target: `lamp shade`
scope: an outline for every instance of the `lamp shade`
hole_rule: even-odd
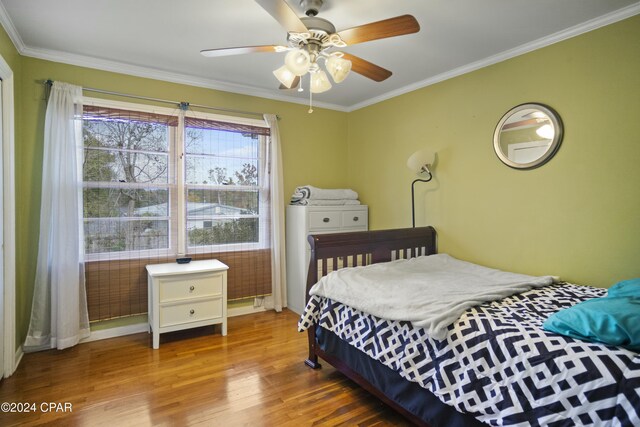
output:
[[[345,80],[350,71],[352,66],[351,61],[345,59],[335,55],[331,55],[326,61],[326,66],[327,70],[333,79],[336,83],[340,83]]]
[[[297,76],[301,76],[307,73],[311,65],[311,59],[309,54],[307,51],[299,49],[295,49],[288,52],[285,57],[285,64],[288,69],[292,73]]]
[[[422,149],[412,154],[407,161],[407,167],[411,170],[416,174],[419,174],[423,172],[429,172],[429,169],[433,164],[435,160],[435,152],[428,149]]]
[[[272,72],[278,80],[287,88],[291,88],[295,79],[296,79],[296,75],[291,72],[286,65],[284,65],[277,69]]]
[[[311,73],[311,87],[310,89],[312,93],[321,93],[329,90],[332,86],[325,72],[321,70]]]

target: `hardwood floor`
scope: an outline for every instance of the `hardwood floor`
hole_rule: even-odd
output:
[[[163,335],[159,350],[150,349],[150,334],[145,333],[82,344],[67,350],[42,352],[25,355],[16,373],[0,384],[0,402],[27,404],[36,411],[24,413],[0,412],[0,426],[51,424],[78,426],[110,425],[115,426],[170,425],[269,426],[305,426],[312,425],[405,426],[409,423],[325,363],[320,370],[311,370],[302,363],[306,356],[306,334],[296,332],[297,315],[285,309],[282,313],[269,312],[230,318],[227,337],[221,337],[219,329],[206,328]]]

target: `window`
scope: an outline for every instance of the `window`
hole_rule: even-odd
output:
[[[269,130],[262,121],[241,119],[110,101],[85,99],[83,116],[84,148],[83,188],[86,286],[90,320],[95,321],[145,313],[147,309],[147,287],[146,264],[173,262],[177,254],[186,254],[196,259],[217,258],[229,266],[227,291],[229,300],[271,294],[271,263],[268,171],[266,157],[269,141]]]
[[[263,248],[268,237],[268,184],[264,176],[266,147],[269,130],[259,121],[226,121],[218,116],[156,108],[152,109],[126,104],[126,108],[91,101],[85,104],[83,118],[84,156],[83,172],[84,198],[85,248],[87,259],[100,259],[100,254],[110,254],[110,259],[186,253],[244,250]]]
[[[187,247],[192,249],[224,245],[229,249],[238,243],[260,247],[266,236],[266,228],[261,226],[261,213],[267,210],[263,205],[267,197],[265,178],[263,174],[265,167],[264,155],[267,129],[257,129],[249,127],[235,126],[226,123],[187,116],[185,120],[185,180]]]
[[[85,106],[83,117],[83,130],[84,148],[83,175],[84,183],[83,198],[85,225],[85,251],[88,255],[102,253],[141,251],[148,250],[170,250],[170,178],[172,166],[172,146],[176,143],[177,117],[152,114],[139,114],[135,112],[89,106]]]

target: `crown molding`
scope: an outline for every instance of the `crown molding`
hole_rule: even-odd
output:
[[[454,69],[404,87],[397,89],[348,107],[347,111],[351,112],[392,98],[401,95],[489,66],[571,38],[640,14],[640,1],[624,8],[609,13],[569,28],[486,58]]]
[[[30,48],[25,45],[1,2],[0,3],[0,22],[21,55],[61,63],[181,84],[286,102],[306,105],[307,100],[273,93],[261,88],[208,79],[177,73],[81,55],[73,54],[52,50]],[[344,106],[328,103],[314,102],[314,106],[344,112],[350,112],[468,73],[556,43],[631,17],[640,13],[640,1],[626,7],[601,16],[517,47],[403,87],[350,106]]]
[[[22,52],[26,47],[24,43],[8,14],[2,2],[0,2],[0,23],[7,33],[9,37],[20,54],[22,54]]]
[[[306,105],[307,100],[276,94],[264,89],[247,85],[242,85],[197,77],[184,74],[170,72],[163,70],[129,64],[82,55],[71,54],[54,50],[26,48],[20,53],[24,56],[105,71],[152,79],[222,91],[286,102]],[[333,104],[314,101],[314,107],[336,110],[346,112],[346,107]]]
[[[285,102],[306,105],[308,101],[304,99],[278,94],[260,88],[203,78],[151,68],[97,58],[89,56],[79,55],[53,50],[33,48],[26,46],[1,1],[0,4],[0,23],[7,33],[20,55],[40,59],[72,65],[152,79],[222,91]],[[349,107],[328,103],[314,101],[314,107],[346,112]]]

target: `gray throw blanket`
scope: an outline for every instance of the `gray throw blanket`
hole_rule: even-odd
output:
[[[328,298],[381,318],[392,320],[409,321],[415,326],[424,327],[434,339],[441,339],[445,337],[447,327],[461,316],[465,310],[488,301],[498,300],[533,288],[549,285],[555,280],[552,276],[537,277],[497,270],[458,260],[446,254],[438,254],[409,259],[375,264],[364,267],[345,268],[330,273],[312,287],[310,294]]]

